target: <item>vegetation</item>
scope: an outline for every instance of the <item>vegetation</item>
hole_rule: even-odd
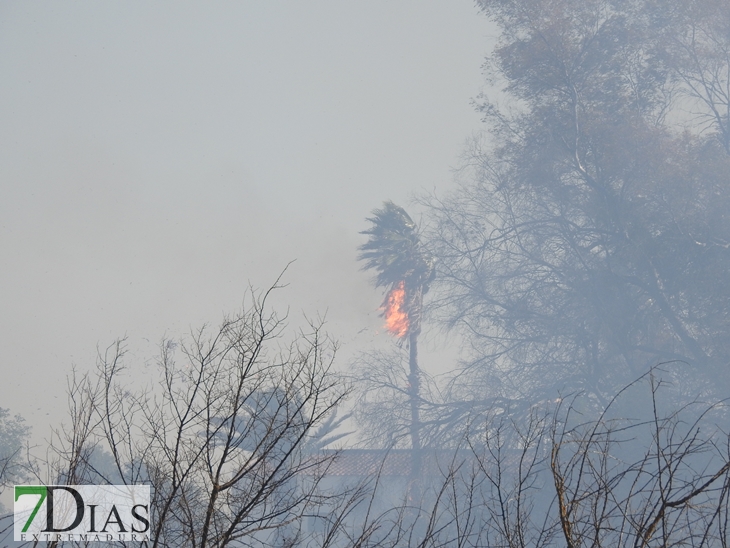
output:
[[[466,152],[457,187],[446,195],[421,197],[425,220],[420,230],[405,210],[388,201],[373,213],[359,257],[387,292],[383,305],[392,333],[408,344],[407,367],[388,353],[365,353],[353,387],[331,371],[336,347],[316,324],[288,340],[285,320],[266,308],[268,292],[252,295],[249,306],[216,329],[202,328],[185,340],[161,343],[156,385],[137,390],[125,383],[124,342],[113,345],[92,374],[73,376],[69,391],[70,423],[56,433],[48,456],[22,469],[38,482],[149,483],[154,487],[151,546],[577,547],[730,546],[730,443],[726,400],[730,383],[730,66],[730,11],[721,0],[478,0],[478,6],[502,32],[486,67],[491,90],[476,102],[486,128]],[[344,454],[326,448],[341,435],[336,409],[355,388],[361,426],[384,451],[376,470],[335,472]],[[465,344],[464,360],[444,380],[431,380],[418,369],[417,347],[424,317]],[[18,450],[27,434],[21,422],[0,410],[0,470],[4,484],[19,476]],[[393,456],[411,456],[408,481],[402,483]]]
[[[730,157],[726,145],[730,48],[730,15],[724,3],[711,0],[686,2],[537,0],[533,2],[485,0],[478,4],[502,30],[500,41],[487,66],[493,89],[501,86],[500,105],[485,94],[478,103],[486,123],[486,133],[472,144],[462,169],[460,187],[443,198],[424,198],[429,214],[425,240],[438,263],[430,307],[433,316],[463,337],[470,352],[445,398],[490,408],[498,398],[508,400],[514,410],[554,399],[559,391],[586,391],[600,413],[615,392],[659,363],[674,361],[685,365],[672,369],[673,380],[686,391],[683,397],[725,398],[729,384],[730,285],[726,274],[730,265]]]
[[[361,253],[359,258],[366,261],[365,268],[377,270],[375,285],[390,288],[383,303],[384,312],[390,330],[399,336],[408,337],[409,359],[409,402],[411,413],[410,436],[413,459],[412,474],[418,475],[420,468],[421,431],[420,410],[420,371],[418,365],[418,337],[421,331],[421,322],[424,296],[433,280],[435,272],[432,258],[420,243],[415,224],[405,210],[391,202],[385,202],[382,210],[375,210],[371,219],[372,227],[362,233],[370,235],[369,241],[360,247]],[[394,324],[390,316],[394,315],[397,319]]]

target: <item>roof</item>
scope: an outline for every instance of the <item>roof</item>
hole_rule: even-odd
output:
[[[411,475],[412,455],[411,449],[393,449],[389,450],[367,449],[345,449],[337,451],[324,451],[323,456],[330,456],[334,458],[327,468],[325,476],[348,476],[359,477],[376,476],[407,477]],[[441,476],[450,468],[456,453],[452,450],[436,450],[422,449],[422,473],[431,476]],[[470,457],[473,458],[473,452],[461,450],[456,454],[458,462]]]

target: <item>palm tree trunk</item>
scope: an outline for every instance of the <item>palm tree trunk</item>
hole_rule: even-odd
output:
[[[409,383],[410,387],[409,394],[411,413],[411,421],[410,430],[412,450],[411,475],[413,480],[420,477],[421,469],[420,411],[419,410],[420,388],[420,378],[417,360],[417,344],[418,332],[412,332],[409,336]]]

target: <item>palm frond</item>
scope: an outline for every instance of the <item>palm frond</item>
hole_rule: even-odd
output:
[[[365,261],[363,271],[372,269],[377,272],[375,280],[376,287],[392,287],[400,281],[413,288],[422,285],[424,293],[433,277],[433,259],[423,248],[420,243],[416,225],[403,208],[387,200],[381,209],[374,209],[372,217],[366,219],[372,223],[372,227],[360,233],[370,235],[369,240],[359,248],[361,252],[357,258]]]

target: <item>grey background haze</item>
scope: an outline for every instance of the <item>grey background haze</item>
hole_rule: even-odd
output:
[[[326,312],[330,332],[342,342],[342,360],[383,340],[377,308],[381,298],[355,259],[366,216],[388,198],[404,206],[415,191],[447,189],[465,139],[479,127],[479,116],[469,103],[483,85],[480,69],[490,38],[489,26],[470,1],[337,2],[320,2],[0,2],[0,250],[3,266],[0,272],[0,405],[24,415],[42,437],[48,434],[42,423],[59,421],[65,411],[65,379],[74,364],[82,371],[94,366],[97,345],[103,348],[122,335],[130,337],[130,362],[151,360],[162,335],[177,336],[207,321],[214,325],[239,307],[249,281],[258,288],[270,284],[289,261],[296,259],[284,280],[290,284],[277,301],[290,306],[293,317]],[[424,351],[424,367],[439,369]]]

